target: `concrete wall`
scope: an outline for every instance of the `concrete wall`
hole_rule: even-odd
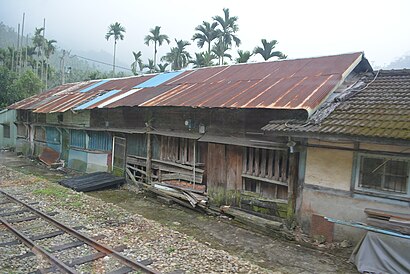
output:
[[[100,171],[109,171],[109,165],[110,153],[104,153],[88,151],[75,149],[70,149],[68,159],[68,167],[72,169],[84,172],[90,173]]]
[[[336,189],[349,190],[352,173],[353,155],[353,151],[345,151],[333,149],[309,148],[307,150],[306,170],[305,177],[305,183],[315,185],[333,188]]]
[[[322,142],[309,140],[309,145],[317,145],[337,147],[332,149],[315,147],[308,147],[307,150],[305,177],[303,190],[300,196],[301,204],[298,214],[302,226],[305,231],[309,232],[312,226],[312,214],[325,216],[347,221],[353,221],[366,222],[365,208],[375,208],[383,210],[405,213],[410,213],[410,202],[392,198],[383,198],[370,194],[364,194],[354,190],[353,186],[352,177],[356,153],[352,151],[343,150],[343,148],[353,149],[353,143],[336,143]],[[355,242],[366,232],[359,229],[336,224],[334,227],[334,239],[338,240],[349,239]],[[368,151],[376,151],[381,155],[385,152],[393,152],[395,153],[410,152],[410,148],[401,146],[368,144],[362,143],[358,148]]]
[[[14,123],[16,120],[16,111],[14,110],[2,110],[4,111],[0,111],[0,148],[7,147],[16,147],[17,128]],[[10,127],[10,138],[4,138],[4,133],[3,128],[5,127],[1,124],[8,124]]]

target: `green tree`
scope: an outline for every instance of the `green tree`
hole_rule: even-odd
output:
[[[4,66],[0,66],[0,108],[3,108],[16,102],[33,95],[38,93],[42,89],[43,85],[41,81],[37,75],[33,71],[29,70],[25,71],[20,77],[14,72],[10,70]]]
[[[247,63],[250,58],[253,54],[249,51],[238,50],[237,52],[239,56],[239,57],[235,59],[236,63]]]
[[[157,45],[160,46],[162,45],[165,40],[169,45],[170,41],[168,36],[164,34],[160,34],[160,31],[161,27],[159,26],[154,27],[156,28],[150,29],[150,34],[146,36],[144,40],[146,45],[147,45],[148,47],[151,42],[154,44],[154,58],[153,62],[154,68],[156,65]]]
[[[169,66],[169,63],[161,63],[157,65],[158,67],[158,71],[161,72],[165,72],[167,67]]]
[[[120,23],[116,22],[113,24],[112,24],[108,27],[108,31],[105,36],[106,40],[108,41],[110,37],[114,36],[114,47],[113,66],[113,73],[115,76],[115,66],[116,54],[116,50],[117,40],[123,40],[124,38],[124,34],[126,31],[125,29]]]
[[[280,59],[285,59],[288,57],[279,51],[273,51],[277,44],[278,44],[277,40],[273,40],[269,42],[265,39],[261,39],[262,45],[262,47],[257,46],[254,50],[254,54],[260,54],[264,59],[266,61],[273,57],[277,57]]]
[[[56,48],[54,44],[58,42],[55,40],[46,40],[45,38],[45,47],[44,51],[46,59],[45,66],[45,88],[47,89],[48,84],[49,72],[51,75],[52,70],[49,66],[49,60],[51,55],[55,53],[56,49]]]
[[[222,40],[220,40],[213,46],[212,51],[218,58],[219,60],[219,65],[223,65],[224,63],[224,57],[226,57],[230,59],[231,61],[232,57],[230,54],[226,53],[230,48],[225,44],[224,44]]]
[[[213,62],[214,59],[218,59],[218,58],[215,54],[211,52],[211,53],[206,52],[202,52],[200,53],[195,53],[195,59],[190,61],[194,66],[194,68],[207,67],[216,65]]]
[[[155,65],[153,60],[152,59],[148,59],[148,63],[144,65],[144,68],[146,68],[149,70],[146,72],[150,73],[154,73],[158,71],[157,66]]]
[[[172,70],[179,70],[187,66],[189,63],[191,59],[190,53],[186,51],[185,47],[191,44],[187,41],[179,40],[175,39],[177,46],[171,48],[171,51],[161,58],[162,61],[166,61],[171,63],[171,66]]]
[[[134,61],[131,65],[131,68],[134,75],[137,75],[142,72],[142,71],[144,67],[141,57],[142,55],[141,51],[136,52],[138,53],[132,52],[134,57]],[[139,69],[139,71],[136,70]]]
[[[218,37],[219,33],[216,29],[219,23],[215,22],[211,23],[204,21],[203,21],[202,25],[198,25],[194,30],[199,31],[193,35],[192,39],[193,41],[197,40],[197,45],[199,48],[203,48],[204,44],[207,43],[208,49],[207,51],[209,55],[211,52],[211,43]]]
[[[237,22],[239,17],[235,16],[230,17],[230,12],[228,8],[223,8],[224,16],[222,17],[218,15],[213,17],[214,20],[219,24],[220,28],[218,37],[221,42],[223,45],[220,46],[220,49],[227,48],[225,49],[230,49],[233,41],[237,47],[241,44],[241,41],[235,34],[239,29]],[[221,59],[220,64],[224,64],[224,54],[220,56],[218,55]]]

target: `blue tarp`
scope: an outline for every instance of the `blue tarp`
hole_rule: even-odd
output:
[[[119,90],[113,90],[111,91],[110,91],[87,102],[73,109],[76,110],[80,110],[85,109],[90,106],[98,102],[111,96],[116,94],[117,93],[121,91]]]
[[[111,80],[107,79],[104,79],[106,80],[102,80],[80,91],[81,92],[86,92],[91,90]]]
[[[170,72],[159,74],[140,84],[134,87],[135,88],[142,88],[155,87],[181,74],[184,71],[173,71],[175,72]]]

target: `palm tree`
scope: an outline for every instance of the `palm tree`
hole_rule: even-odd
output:
[[[146,72],[150,73],[154,73],[158,71],[158,70],[152,59],[148,59],[148,64],[146,64],[145,63],[144,68],[148,68],[148,71]]]
[[[202,52],[200,53],[195,53],[195,59],[190,61],[190,63],[194,64],[194,68],[207,67],[212,66],[215,64],[211,61],[218,58],[215,54],[211,52],[211,53],[206,52]]]
[[[249,59],[253,54],[249,51],[238,50],[237,52],[239,56],[239,57],[235,59],[236,63],[247,63]]]
[[[56,48],[53,44],[58,42],[55,40],[46,40],[45,38],[45,46],[44,53],[46,58],[45,69],[45,89],[47,89],[48,75],[48,69],[49,65],[48,62],[51,55],[52,54],[55,52]]]
[[[224,17],[219,16],[214,16],[213,18],[219,25],[221,29],[220,28],[219,35],[219,40],[221,40],[225,48],[229,48],[232,46],[232,42],[234,42],[237,47],[240,45],[241,41],[235,34],[239,29],[238,24],[237,26],[238,17],[236,16],[230,17],[229,11],[228,7],[223,9],[224,15]],[[222,65],[224,63],[223,58],[225,56],[221,56],[221,61]]]
[[[186,45],[187,46],[191,44],[187,41],[180,40],[174,39],[177,44],[177,46],[170,49],[172,50],[160,59],[171,63],[171,68],[174,70],[179,70],[185,67],[189,64],[191,57],[189,53],[185,49]]]
[[[156,62],[157,46],[161,46],[164,41],[166,41],[169,45],[170,41],[168,36],[164,34],[160,34],[160,31],[161,27],[159,26],[154,27],[156,28],[150,29],[150,34],[146,36],[144,40],[146,45],[149,46],[150,42],[153,42],[154,44],[154,66],[156,66]]]
[[[273,50],[278,43],[277,40],[273,40],[269,42],[265,39],[261,39],[262,45],[264,47],[258,47],[260,46],[255,47],[254,52],[254,54],[260,54],[264,59],[266,61],[271,58],[273,57],[277,57],[280,59],[285,59],[288,57],[279,51],[273,51]]]
[[[42,55],[44,46],[45,46],[44,39],[44,37],[42,33],[44,30],[44,28],[35,28],[34,37],[32,38],[34,47],[35,47],[37,53],[36,72],[39,77],[39,75],[38,66],[40,62],[40,55]],[[41,60],[41,64],[42,66],[42,62]]]
[[[138,53],[132,52],[134,57],[134,61],[131,65],[131,68],[134,75],[138,75],[137,68],[139,68],[139,72],[141,72],[143,70],[144,66],[141,58],[142,54],[141,51],[136,52]]]
[[[168,67],[169,63],[161,63],[157,65],[158,67],[158,71],[161,72],[165,72],[167,67]]]
[[[205,21],[203,21],[202,25],[198,25],[194,30],[199,31],[193,35],[192,39],[193,41],[198,40],[196,45],[200,48],[202,48],[203,47],[206,42],[208,47],[208,52],[210,55],[211,51],[211,45],[212,41],[216,39],[220,32],[215,28],[219,25],[218,24],[217,22],[210,23]]]
[[[113,75],[115,75],[115,66],[116,52],[116,48],[117,40],[123,40],[124,38],[124,34],[122,34],[126,32],[125,28],[119,24],[121,23],[115,22],[116,23],[112,24],[108,27],[108,31],[105,36],[107,42],[112,35],[114,38],[114,48],[113,67]]]
[[[228,57],[231,61],[232,57],[230,54],[226,53],[230,48],[225,44],[224,44],[222,40],[220,40],[213,46],[212,51],[218,58],[219,60],[219,65],[223,65],[224,63],[224,57]]]

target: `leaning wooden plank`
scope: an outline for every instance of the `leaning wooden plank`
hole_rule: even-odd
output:
[[[403,234],[410,235],[410,226],[391,222],[373,218],[367,218],[367,219],[366,223],[369,225],[381,228],[399,232]]]
[[[252,227],[265,233],[269,233],[273,231],[274,230],[279,230],[283,228],[283,224],[280,222],[269,220],[250,214],[241,211],[236,209],[234,209],[228,206],[223,206],[220,208],[221,212],[222,212],[233,217],[234,217],[235,221],[237,221],[246,225],[248,225]]]
[[[159,182],[156,184],[161,185],[177,189],[182,190],[188,191],[200,194],[202,194],[206,191],[202,190],[196,189],[185,187],[187,188],[183,187],[174,185],[162,182]]]
[[[397,212],[388,211],[377,209],[369,208],[365,208],[364,212],[368,215],[392,218],[393,217],[396,219],[410,220],[410,214],[399,213]]]

